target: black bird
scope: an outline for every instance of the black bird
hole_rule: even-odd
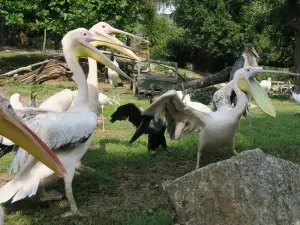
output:
[[[142,110],[132,103],[128,103],[119,107],[116,111],[112,114],[110,122],[114,123],[115,121],[120,120],[129,120],[137,129],[130,141],[131,144],[138,139],[141,135],[146,134],[148,135],[148,150],[151,159],[153,150],[154,152],[160,145],[169,153],[170,153],[167,148],[166,140],[164,134],[166,129],[166,125],[158,112],[153,116],[147,116],[141,115]],[[155,97],[150,99],[150,104],[155,101]]]

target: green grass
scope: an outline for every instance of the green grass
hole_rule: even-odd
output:
[[[174,142],[167,140],[170,148],[178,152],[177,157],[169,157],[160,149],[153,160],[148,160],[147,149],[147,137],[143,136],[131,145],[129,141],[135,129],[129,122],[125,121],[113,123],[109,123],[109,117],[115,110],[114,106],[108,106],[104,108],[106,120],[106,131],[97,128],[94,135],[92,145],[82,160],[83,167],[80,171],[80,175],[75,176],[73,183],[73,190],[79,209],[90,216],[82,218],[77,217],[64,219],[58,217],[70,208],[66,199],[56,202],[38,203],[38,196],[12,204],[5,204],[7,225],[30,225],[37,224],[50,225],[54,224],[83,225],[93,224],[118,225],[164,225],[172,224],[172,209],[164,192],[160,186],[163,181],[174,179],[192,171],[196,165],[197,132],[184,136],[181,140]],[[250,128],[246,119],[242,118],[240,128],[236,138],[236,148],[238,152],[258,148],[266,150],[273,155],[300,164],[300,118],[293,115],[300,110],[300,106],[291,101],[282,99],[272,99],[278,115],[276,119],[267,116],[258,109],[252,111],[252,127]],[[38,103],[42,102],[46,97],[69,86],[62,82],[60,86],[44,85],[33,86],[29,85],[13,85],[2,87],[8,96],[18,90],[28,101],[30,90],[44,89],[38,96]],[[230,158],[231,154],[226,148],[213,153],[204,153],[200,161],[201,166]],[[148,105],[148,100],[139,100],[133,97],[131,93],[122,89],[116,89],[120,94],[121,104],[132,102],[145,109]],[[6,169],[12,156],[10,155],[2,159],[1,170]],[[61,181],[52,186],[63,193],[63,182]],[[106,92],[107,95],[112,96],[112,92]]]

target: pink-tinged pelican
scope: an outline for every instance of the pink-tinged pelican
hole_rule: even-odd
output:
[[[60,161],[52,151],[46,146],[44,142],[24,124],[21,122],[15,113],[10,103],[3,94],[0,93],[0,135],[10,139],[15,143],[22,147],[31,154],[46,165],[51,169],[56,172],[58,176],[63,177],[65,173],[65,170]],[[2,208],[0,205],[0,225],[4,225],[4,213]]]
[[[247,99],[246,95],[242,90],[253,95],[253,97],[260,109],[269,115],[275,117],[275,110],[269,98],[254,77],[259,72],[271,72],[287,74],[287,72],[265,70],[261,67],[247,67],[239,69],[235,72],[234,79],[227,85],[232,85],[237,97],[237,103],[234,108],[225,105],[214,112],[205,113],[198,111],[187,105],[185,105],[179,97],[176,91],[172,90],[167,92],[161,96],[143,112],[143,115],[152,115],[157,111],[165,114],[167,119],[167,127],[169,135],[172,140],[178,140],[182,135],[193,131],[200,128],[197,159],[196,169],[200,168],[199,167],[200,156],[202,151],[212,151],[227,146],[231,149],[232,152],[235,156],[237,153],[235,149],[235,135],[239,127],[240,118],[245,110],[247,103]]]
[[[74,74],[74,79],[78,86],[78,94],[74,97],[72,106],[65,112],[60,113],[32,108],[28,111],[24,110],[21,112],[23,120],[47,145],[50,148],[55,151],[56,155],[61,161],[66,171],[66,175],[64,176],[65,192],[70,204],[71,210],[62,216],[80,215],[73,195],[72,186],[72,182],[74,175],[76,165],[85,153],[90,145],[91,141],[91,136],[97,124],[97,115],[91,109],[89,102],[88,87],[85,76],[78,62],[77,57],[91,57],[99,61],[105,65],[112,66],[112,62],[93,46],[88,42],[95,41],[103,41],[84,28],[79,28],[67,33],[62,40],[63,52],[69,67]],[[13,202],[35,195],[40,185],[44,186],[49,182],[53,181],[53,172],[45,166],[37,161],[34,157],[30,156],[16,176],[8,183],[0,189],[0,203],[6,202],[12,198]],[[48,194],[41,189],[43,197]]]

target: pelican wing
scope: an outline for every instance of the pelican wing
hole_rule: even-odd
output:
[[[31,111],[32,110],[25,111],[21,110],[21,114],[18,112],[16,113],[23,116],[23,122],[33,131],[38,135],[49,148],[53,150],[60,149],[60,150],[69,148],[85,142],[92,134],[97,124],[97,115],[92,112],[65,112],[63,113],[49,112],[45,110],[41,110]],[[10,174],[17,172],[18,168],[24,164],[26,156],[25,151],[21,148],[19,148],[14,158],[9,170]]]
[[[143,111],[142,115],[154,115],[155,111],[165,115],[167,122],[167,127],[169,135],[172,140],[176,140],[180,138],[184,134],[189,133],[204,126],[206,119],[209,115],[203,112],[198,111],[184,104],[180,98],[175,90],[170,90],[161,96],[144,111]]]
[[[50,112],[46,113],[37,113],[34,117],[28,118],[24,121],[45,143],[52,150],[65,148],[72,147],[78,144],[85,142],[91,135],[96,127],[97,123],[97,115],[92,112],[67,112],[61,113]]]
[[[39,107],[40,109],[44,109],[56,112],[65,112],[71,106],[73,99],[73,91],[69,89],[65,89],[61,91],[50,97],[43,102]]]

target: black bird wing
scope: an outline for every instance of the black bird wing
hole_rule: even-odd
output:
[[[141,122],[141,115],[142,111],[134,104],[133,103],[129,103],[118,107],[116,111],[112,114],[110,122],[114,123],[116,121],[127,120],[127,119],[137,128],[140,126]]]
[[[8,146],[6,145],[0,144],[0,158],[13,151],[16,145],[12,145]]]
[[[151,121],[152,123],[153,116],[142,116],[141,119],[140,125],[138,126],[136,131],[132,137],[130,141],[130,143],[132,143],[138,139],[141,135],[145,134],[149,134],[150,129],[149,128]]]

